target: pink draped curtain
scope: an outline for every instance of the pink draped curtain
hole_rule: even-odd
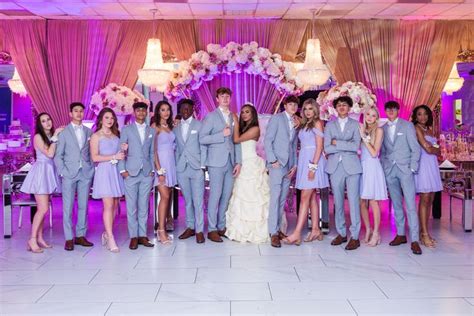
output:
[[[204,82],[201,87],[194,91],[194,95],[198,98],[201,105],[199,116],[202,118],[209,112],[213,111],[216,106],[216,90],[220,87],[227,87],[231,89],[233,93],[231,103],[231,110],[235,112],[239,112],[243,104],[250,101],[256,108],[258,113],[272,113],[276,105],[279,100],[280,96],[274,85],[259,76],[242,73],[233,73],[229,75],[225,74],[216,77],[210,81]]]

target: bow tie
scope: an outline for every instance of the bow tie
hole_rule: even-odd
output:
[[[82,129],[82,125],[76,126],[75,124],[74,129],[75,130],[81,130]]]
[[[396,124],[396,122],[392,122],[391,121],[387,122],[387,123],[389,127],[397,125]]]

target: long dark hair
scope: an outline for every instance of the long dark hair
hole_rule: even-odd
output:
[[[243,115],[240,115],[239,122],[239,132],[241,135],[251,128],[257,126],[255,127],[259,127],[258,116],[257,112],[254,106],[250,104],[246,103],[241,109],[241,111],[245,108],[249,108],[251,112],[252,117],[251,119],[248,123],[243,121],[242,116]]]
[[[43,113],[38,114],[36,118],[35,125],[35,134],[39,134],[44,143],[49,147],[51,145],[51,141],[46,134],[46,133],[41,123],[41,117],[45,115],[46,115],[52,120],[51,116],[47,113],[45,112],[41,112]],[[51,136],[54,135],[55,130],[54,125],[55,124],[52,124],[51,131],[50,130]]]
[[[162,105],[166,105],[169,107],[170,111],[170,115],[168,119],[166,121],[167,124],[169,129],[172,129],[173,127],[173,113],[171,105],[166,101],[162,100],[163,101],[159,101],[156,106],[154,111],[153,122],[155,124],[155,128],[156,127],[160,126],[161,117],[160,115],[160,111],[159,111]]]
[[[103,118],[106,113],[111,113],[113,117],[114,121],[114,122],[110,129],[111,129],[112,134],[113,134],[118,137],[120,137],[119,127],[118,126],[117,117],[114,111],[108,107],[104,107],[99,113],[99,114],[96,120],[95,126],[96,126],[95,130],[96,132],[102,129],[102,122]]]
[[[411,117],[411,122],[415,125],[416,125],[420,122],[417,121],[417,113],[420,109],[424,109],[427,113],[428,117],[426,124],[427,127],[431,127],[433,124],[433,115],[431,109],[426,105],[419,105],[413,109]]]

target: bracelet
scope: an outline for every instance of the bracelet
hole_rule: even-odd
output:
[[[308,169],[311,171],[316,171],[318,168],[318,164],[315,164],[311,162],[308,164]]]
[[[162,176],[166,175],[166,170],[165,168],[161,168],[158,170],[157,171],[158,176]]]
[[[370,135],[366,135],[368,136],[363,136],[362,139],[364,143],[369,143],[371,139]]]
[[[440,145],[436,143],[431,145],[433,146],[431,147],[436,148],[440,148]]]
[[[57,143],[58,141],[58,137],[56,136],[52,136],[50,140],[52,144],[53,143]]]
[[[117,161],[116,156],[114,153],[112,160],[110,160],[110,163],[113,164],[113,165],[118,163],[118,159]]]

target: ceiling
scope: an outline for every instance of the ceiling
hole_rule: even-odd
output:
[[[152,16],[150,9],[158,9],[156,17],[160,19],[230,19],[269,18],[302,19],[312,18],[309,9],[322,9],[319,18],[374,19],[474,19],[474,0],[62,0],[0,0],[0,19],[105,19],[150,20]]]

